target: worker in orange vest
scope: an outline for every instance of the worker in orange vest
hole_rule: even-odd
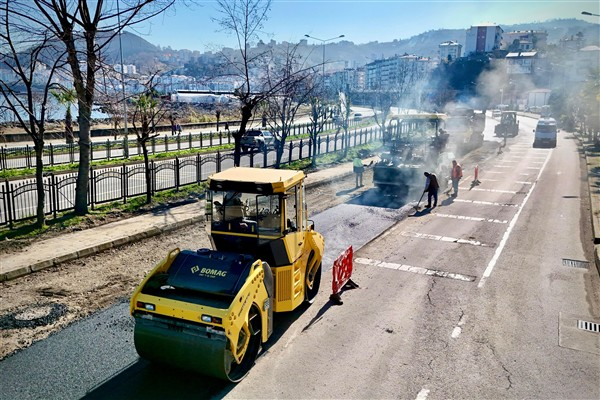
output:
[[[451,196],[456,198],[458,194],[458,190],[459,182],[463,175],[462,174],[462,168],[459,163],[455,160],[452,161],[452,166],[451,177],[453,189],[454,191]]]

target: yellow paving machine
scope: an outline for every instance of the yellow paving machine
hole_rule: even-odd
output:
[[[314,223],[308,219],[304,188],[305,174],[300,171],[248,168],[238,167],[214,174],[209,178],[206,196],[206,226],[214,249],[185,250],[173,249],[144,279],[132,295],[129,309],[135,320],[134,339],[137,352],[144,359],[198,372],[233,382],[241,380],[252,367],[263,343],[268,340],[273,331],[273,312],[293,311],[304,302],[312,302],[319,290],[324,242],[323,236],[314,230]]]

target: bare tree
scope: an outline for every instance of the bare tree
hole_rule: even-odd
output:
[[[382,136],[386,128],[386,121],[391,111],[391,107],[398,103],[399,95],[397,91],[386,89],[383,85],[379,85],[371,92],[370,101],[370,106],[373,111],[374,120],[379,127],[382,134]]]
[[[308,102],[315,89],[313,82],[309,79],[312,73],[312,69],[304,68],[301,60],[297,54],[298,45],[288,45],[281,55],[276,55],[266,67],[265,75],[266,87],[273,88],[272,93],[266,100],[267,105],[266,112],[267,118],[276,133],[276,160],[275,167],[279,168],[283,154],[284,146],[292,128],[294,119],[300,107]]]
[[[259,85],[252,75],[263,61],[269,51],[251,51],[252,44],[258,40],[260,31],[267,18],[267,14],[270,9],[271,0],[217,0],[217,8],[220,16],[214,20],[221,26],[223,30],[234,35],[237,40],[237,48],[236,53],[231,55],[221,52],[224,62],[223,68],[230,74],[239,79],[240,83],[233,93],[240,102],[241,121],[239,130],[233,134],[235,143],[234,156],[234,165],[239,166],[240,160],[240,140],[243,135],[256,107],[269,96],[270,92]]]
[[[65,118],[65,139],[67,144],[73,143],[74,138],[73,131],[71,107],[77,100],[77,95],[74,89],[70,89],[65,87],[60,87],[60,90],[53,90],[50,92],[53,96],[58,102],[60,104],[66,107]]]
[[[160,120],[166,116],[166,114],[170,112],[170,108],[165,105],[157,94],[155,87],[154,76],[143,86],[147,89],[141,94],[132,99],[133,108],[132,117],[132,124],[139,144],[142,150],[145,168],[146,194],[146,203],[149,204],[152,199],[152,171],[150,167],[147,145],[150,140],[158,136],[154,129],[155,121]]]
[[[61,67],[64,60],[64,54],[57,50],[48,35],[35,35],[29,30],[27,14],[14,13],[10,8],[14,0],[4,0],[0,6],[0,65],[11,71],[13,78],[0,79],[0,91],[4,100],[2,107],[14,115],[19,124],[27,133],[34,143],[36,165],[35,169],[37,198],[36,213],[36,226],[41,227],[45,224],[44,206],[45,202],[45,193],[43,177],[44,166],[43,162],[44,136],[49,94],[56,71]],[[51,64],[46,64],[49,53],[55,56]]]
[[[321,132],[323,132],[324,126],[327,121],[327,119],[329,108],[318,96],[312,96],[310,99],[310,111],[309,116],[310,122],[308,126],[308,130],[311,148],[311,166],[316,167],[316,160],[318,141],[318,137]]]
[[[82,216],[88,212],[88,187],[90,163],[90,142],[91,114],[96,92],[96,74],[98,70],[103,49],[125,28],[152,17],[162,12],[173,4],[175,0],[130,0],[126,1],[88,0],[67,1],[63,0],[13,0],[6,4],[13,10],[29,10],[28,21],[32,28],[45,32],[61,42],[67,52],[67,58],[78,100],[78,111],[80,158],[76,185],[75,204],[75,213]],[[118,7],[123,2],[123,8]]]

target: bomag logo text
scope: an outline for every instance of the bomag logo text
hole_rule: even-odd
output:
[[[226,277],[227,273],[227,271],[218,270],[218,269],[203,268],[200,270],[200,274],[203,275],[207,275],[215,277]]]

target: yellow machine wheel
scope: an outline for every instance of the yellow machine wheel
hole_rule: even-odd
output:
[[[322,267],[320,263],[318,267],[312,274],[308,273],[306,277],[305,284],[305,298],[308,303],[312,304],[315,298],[319,291],[321,280],[321,275]]]
[[[226,379],[232,382],[238,382],[245,377],[254,364],[261,347],[261,319],[260,314],[256,306],[252,306],[249,312],[247,321],[248,321],[244,328],[248,328],[250,335],[248,346],[242,358],[238,364],[231,354],[230,350],[227,350],[227,354],[225,358],[225,367]],[[242,329],[238,343],[236,345],[239,347],[243,346],[246,339],[243,333],[246,329]]]

